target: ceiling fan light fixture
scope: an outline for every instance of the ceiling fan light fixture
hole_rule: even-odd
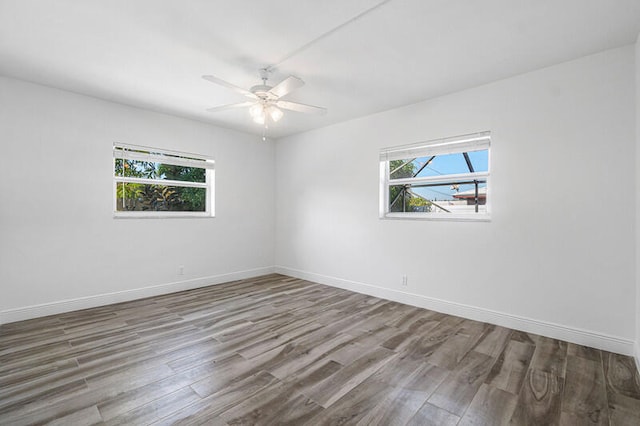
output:
[[[282,110],[277,107],[273,105],[269,107],[269,114],[271,119],[275,122],[279,121],[283,116],[284,114]]]
[[[266,115],[263,109],[260,113],[254,116],[253,117],[253,121],[259,124],[263,124],[265,123]]]
[[[259,103],[256,103],[250,107],[249,112],[251,116],[254,120],[259,117],[265,115],[263,105]]]

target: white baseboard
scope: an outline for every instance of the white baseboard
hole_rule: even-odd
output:
[[[627,355],[635,355],[637,361],[640,357],[640,353],[636,343],[631,340],[553,323],[495,311],[420,295],[381,287],[373,285],[280,266],[275,266],[275,272],[286,275],[377,297],[448,314],[554,338],[611,352]]]
[[[8,323],[67,312],[134,300],[154,296],[202,287],[274,273],[274,267],[263,267],[249,270],[239,271],[211,276],[163,284],[134,289],[64,300],[18,308],[0,311],[0,324]]]
[[[0,324],[18,321],[139,299],[186,290],[269,274],[274,272],[377,297],[444,313],[559,339],[616,353],[633,356],[640,371],[640,344],[631,340],[567,326],[448,301],[344,279],[295,269],[282,266],[274,266],[234,272],[134,289],[59,301],[0,311]]]

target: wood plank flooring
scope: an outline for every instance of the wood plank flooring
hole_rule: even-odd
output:
[[[0,329],[0,424],[121,425],[173,424],[244,425],[252,424],[339,425],[640,425],[640,379],[632,358],[405,305],[275,274],[262,277],[135,301],[3,325]]]

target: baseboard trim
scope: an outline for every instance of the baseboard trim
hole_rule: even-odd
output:
[[[140,288],[70,299],[0,311],[0,324],[8,323],[51,315],[123,302],[170,293],[224,283],[274,273],[275,268],[271,266],[204,277]]]
[[[364,283],[291,268],[283,266],[276,266],[251,269],[140,288],[65,300],[0,311],[0,324],[13,322],[133,300],[213,285],[275,273],[281,274],[390,300],[431,310],[559,339],[616,353],[633,356],[640,371],[640,344],[631,340],[558,324],[505,313],[430,297],[386,288]]]
[[[479,321],[558,339],[620,354],[635,356],[637,362],[640,355],[637,345],[634,341],[618,337],[553,323],[472,306],[425,296],[381,287],[364,283],[276,265],[275,272],[297,278],[315,282],[406,304]]]

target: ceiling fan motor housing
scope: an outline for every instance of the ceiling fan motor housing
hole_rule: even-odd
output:
[[[269,100],[269,101],[278,99],[278,97],[268,91],[272,89],[272,86],[271,86],[263,84],[261,85],[256,85],[250,88],[250,91],[261,99],[264,100]]]

